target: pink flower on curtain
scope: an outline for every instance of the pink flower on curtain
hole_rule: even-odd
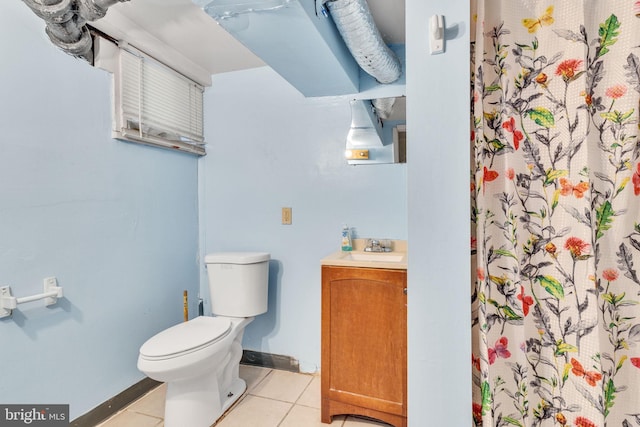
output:
[[[614,281],[619,277],[619,272],[615,269],[605,269],[602,274],[603,278],[609,282]]]
[[[508,132],[513,134],[513,142],[515,150],[518,150],[520,141],[523,139],[523,133],[516,129],[515,120],[512,116],[510,119],[502,124],[502,127],[508,131]]]
[[[573,79],[576,73],[584,61],[577,59],[569,59],[561,62],[558,66],[556,70],[555,74],[562,77],[565,82],[567,82]]]
[[[630,360],[633,365],[638,368],[640,368],[640,357],[631,357]]]
[[[476,369],[476,370],[480,371],[481,369],[480,362],[480,358],[472,354],[472,364]]]
[[[489,364],[491,365],[496,362],[497,357],[506,358],[504,359],[511,357],[511,353],[507,348],[508,343],[508,339],[503,336],[496,342],[494,348],[489,348],[488,351]]]
[[[526,318],[527,314],[528,316],[529,311],[529,307],[534,304],[534,299],[530,296],[525,295],[524,288],[524,286],[521,286],[521,289],[520,294],[517,295],[517,299],[518,299],[522,302],[523,312]]]
[[[513,180],[515,176],[515,172],[513,168],[508,168],[507,171],[507,177],[509,180]]]
[[[499,175],[500,174],[496,171],[488,169],[486,166],[483,169],[483,185],[484,183],[483,190],[483,194],[484,194],[486,187],[486,183],[489,182],[494,181]]]
[[[580,416],[579,416],[575,419],[574,423],[576,427],[597,427],[595,423],[584,417]]]
[[[613,99],[618,99],[625,95],[627,91],[627,90],[626,86],[620,85],[614,85],[614,86],[607,88],[605,92],[606,96],[607,96]]]
[[[634,13],[636,17],[640,18],[640,1],[636,1],[634,5]]]
[[[636,172],[633,175],[632,180],[634,189],[634,193],[636,196],[640,195],[640,163],[638,163]]]
[[[473,403],[472,412],[474,421],[476,426],[482,426],[482,405],[481,405],[477,403]]]
[[[585,242],[581,239],[576,237],[569,237],[566,241],[564,245],[565,249],[569,250],[573,258],[578,258],[582,256],[585,251],[589,248],[589,244]]]

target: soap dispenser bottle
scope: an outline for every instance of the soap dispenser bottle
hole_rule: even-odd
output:
[[[342,229],[341,248],[342,251],[352,251],[352,246],[351,233],[349,227],[345,224]]]

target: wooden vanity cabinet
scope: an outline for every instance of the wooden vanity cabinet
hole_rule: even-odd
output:
[[[321,423],[330,423],[332,416],[342,414],[362,415],[380,420],[397,427],[407,427],[407,351],[406,270],[328,266],[322,265],[322,341],[321,370]]]

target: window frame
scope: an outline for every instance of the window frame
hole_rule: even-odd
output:
[[[203,103],[204,87],[196,82],[130,45],[116,47],[117,51],[115,63],[112,64],[114,96],[112,137],[122,140],[191,153],[201,156],[206,155],[204,136]],[[162,114],[168,114],[175,105],[156,105],[145,109],[144,102],[146,92],[150,103],[176,100],[166,92],[170,92],[179,98],[190,98],[187,102],[183,99],[178,100],[187,111],[175,110],[182,116],[187,115],[189,123],[182,127],[174,123],[170,126],[162,126]],[[131,100],[136,98],[131,92],[137,84],[138,107],[136,112]],[[131,68],[133,62],[138,64],[137,82]],[[158,80],[158,76],[170,83],[166,88]],[[148,115],[157,113],[159,108],[161,114],[155,117]],[[184,92],[186,87],[189,93]],[[172,115],[169,120],[174,120]]]

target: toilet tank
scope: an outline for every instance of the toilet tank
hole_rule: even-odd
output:
[[[208,277],[212,313],[217,315],[233,317],[252,317],[266,312],[268,299],[268,267],[270,254],[262,252],[221,252],[206,255],[205,260]]]

